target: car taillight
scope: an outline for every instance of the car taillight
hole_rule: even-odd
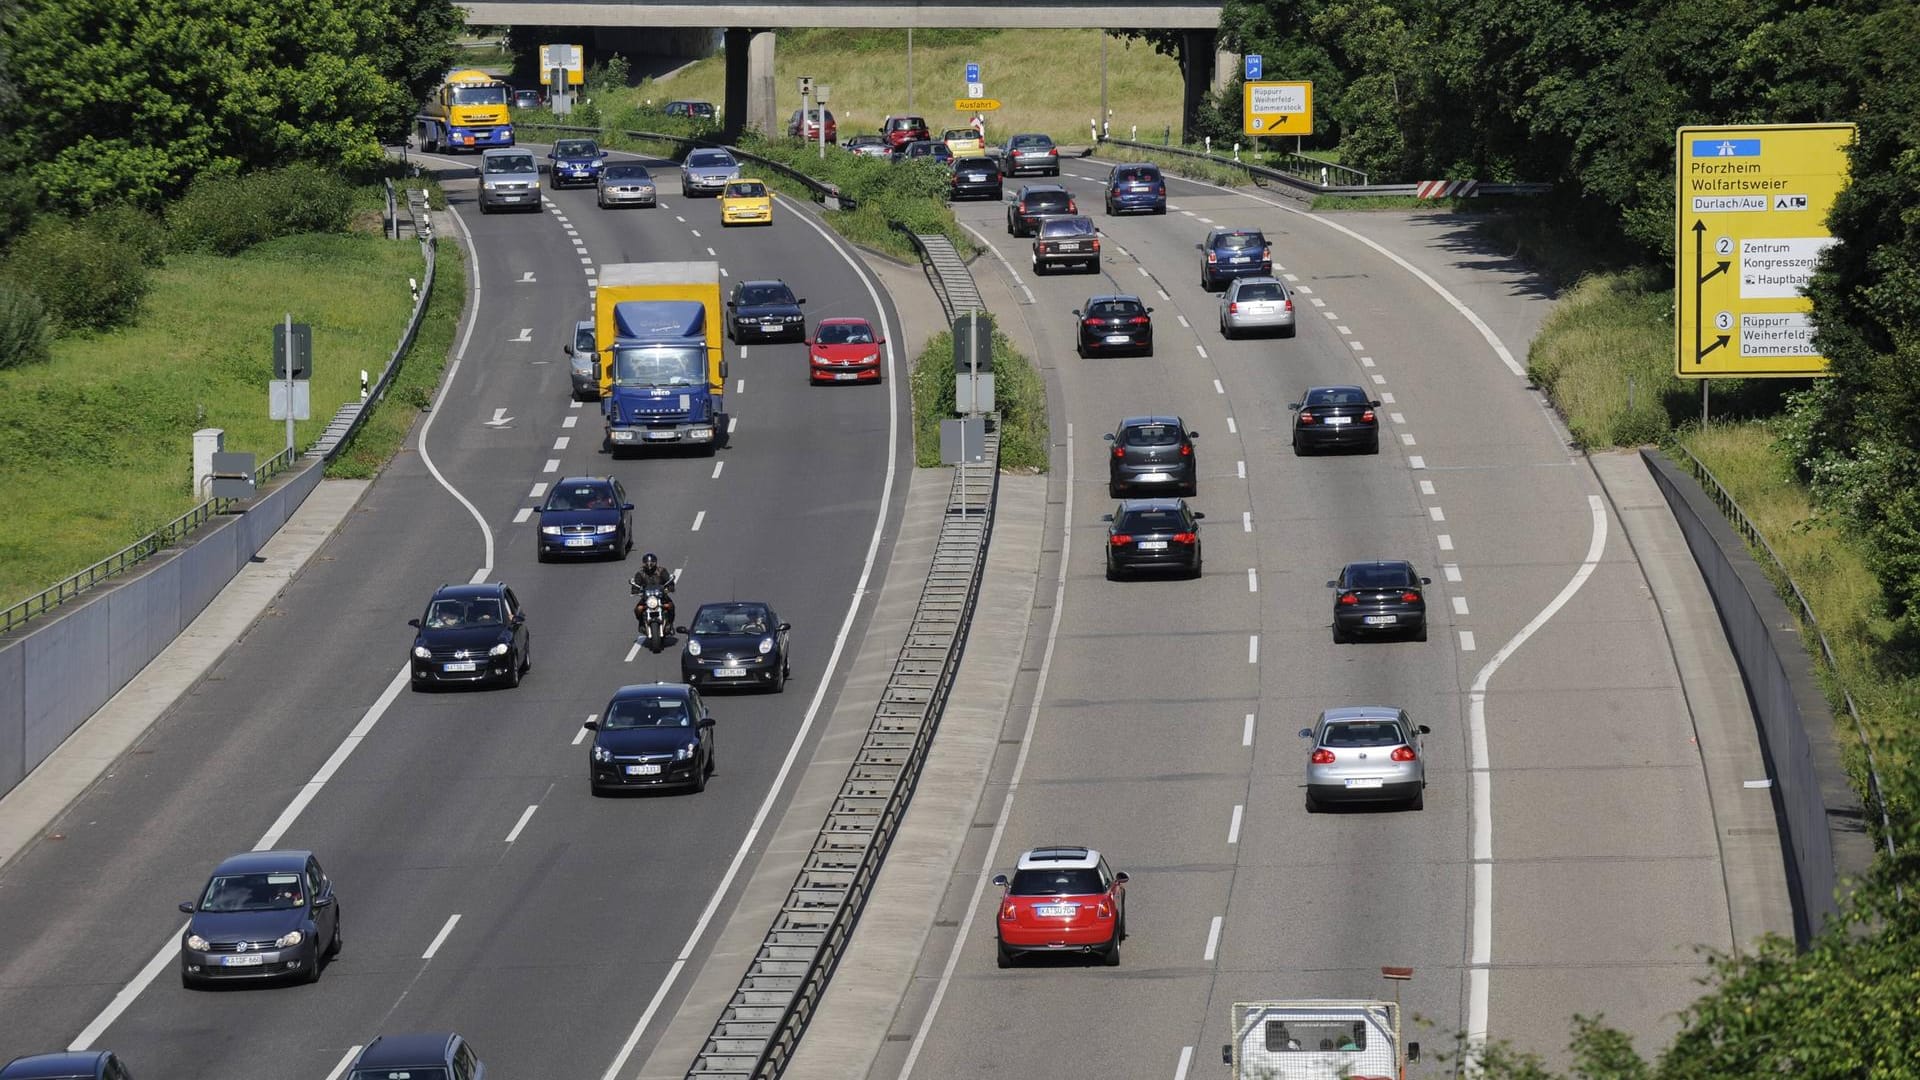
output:
[[[1310,425],[1316,422],[1316,416],[1308,411],[1303,409],[1298,414],[1298,420],[1301,425]]]
[[[1124,546],[1132,543],[1133,539],[1130,535],[1122,534],[1115,534],[1110,537],[1110,545],[1116,547]]]
[[[1402,594],[1400,599],[1404,602],[1409,603],[1416,603],[1420,602],[1422,598],[1420,593],[1413,591],[1407,591]]]
[[[1295,308],[1291,299],[1283,300],[1284,310],[1288,313],[1292,313]]]
[[[1176,534],[1172,537],[1173,541],[1182,544],[1192,544],[1197,542],[1197,534],[1192,532],[1182,532]]]
[[[1098,905],[1096,909],[1096,917],[1100,919],[1111,919],[1114,913],[1112,905],[1103,899]]]
[[[1113,450],[1113,456],[1117,459],[1124,459],[1125,455],[1124,449],[1120,447],[1115,447]]]
[[[1374,423],[1376,419],[1373,410],[1369,409],[1364,411],[1360,419],[1364,423]]]
[[[1213,264],[1217,262],[1217,253],[1210,250],[1206,254],[1206,260],[1209,264]]]
[[[1057,148],[1052,148],[1050,147],[1047,151],[1048,156],[1057,156],[1058,153]]]
[[[1312,764],[1322,765],[1333,764],[1335,761],[1335,756],[1332,751],[1324,748],[1319,748],[1314,751],[1311,757]]]
[[[1411,747],[1403,745],[1394,749],[1390,755],[1391,760],[1397,762],[1410,762],[1417,759],[1417,755]]]
[[[1151,321],[1145,316],[1135,316],[1128,321],[1133,325],[1148,325]]]
[[[1263,248],[1263,253],[1262,257],[1263,261],[1271,262],[1271,248],[1270,245]]]
[[[1237,302],[1230,302],[1228,305],[1228,310],[1230,314],[1237,314],[1238,310],[1238,306]]]
[[[1070,198],[1067,212],[1070,214],[1077,214],[1077,201],[1071,198]]]
[[[1004,903],[1000,913],[1000,919],[1003,921],[1015,921],[1017,918],[1017,907],[1013,902],[1009,901]]]
[[[1100,248],[1100,242],[1098,238],[1092,239],[1092,251],[1098,252]]]
[[[1339,605],[1357,605],[1358,601],[1357,597],[1353,592],[1349,591],[1341,595],[1338,600]]]

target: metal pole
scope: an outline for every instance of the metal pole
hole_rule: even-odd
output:
[[[1709,393],[1710,379],[1701,379],[1701,424],[1703,429],[1707,427],[1709,422]]]
[[[979,320],[979,308],[969,309],[971,327],[969,357],[970,385],[969,419],[979,416],[978,356],[980,349]],[[963,515],[968,512],[967,493],[963,479],[962,498]],[[963,452],[963,462],[969,456]]]
[[[295,353],[291,317],[289,312],[285,317],[283,334],[284,342],[286,384],[286,446],[290,460],[295,444],[295,422],[294,393]]]
[[[1104,124],[1110,115],[1108,101],[1108,84],[1107,33],[1102,29],[1101,36],[1100,99],[1100,114],[1103,124],[1102,134],[1104,134]]]
[[[818,114],[816,118],[818,130],[819,158],[824,160],[826,140],[825,134],[826,114],[826,105],[816,96],[815,102]]]
[[[911,113],[914,108],[913,48],[913,27],[908,27],[907,32],[907,61],[906,65],[908,112]]]

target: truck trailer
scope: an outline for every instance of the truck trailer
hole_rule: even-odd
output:
[[[601,405],[605,422],[604,449],[613,454],[662,446],[699,446],[710,454],[726,441],[728,416],[723,405],[727,368],[720,329],[721,287],[717,261],[612,264],[601,268],[595,295],[595,342],[600,360]]]

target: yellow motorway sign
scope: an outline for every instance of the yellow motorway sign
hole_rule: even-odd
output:
[[[1312,82],[1297,82],[1248,81],[1243,84],[1243,133],[1251,136],[1274,135],[1304,135],[1312,133]]]
[[[555,67],[564,67],[567,72],[567,81],[569,85],[582,85],[584,80],[584,45],[560,46],[561,55],[555,56],[556,45],[542,43],[539,48],[540,79],[545,82]]]
[[[954,107],[957,111],[968,112],[981,112],[997,110],[1002,106],[998,100],[980,98],[978,99],[955,99]]]
[[[1826,222],[1834,200],[1848,178],[1846,151],[1854,136],[1853,124],[1793,124],[1678,128],[1676,153],[1677,197],[1675,264],[1675,372],[1682,378],[1801,376],[1825,374],[1827,361],[1814,351],[1810,303],[1802,293],[1823,250],[1834,242]]]

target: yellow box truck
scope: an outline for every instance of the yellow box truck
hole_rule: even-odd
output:
[[[728,417],[724,407],[726,368],[721,331],[721,281],[717,261],[609,264],[600,269],[595,300],[595,344],[599,359],[602,412],[606,421],[603,448],[613,454],[655,446],[699,445],[710,453],[725,441]]]

